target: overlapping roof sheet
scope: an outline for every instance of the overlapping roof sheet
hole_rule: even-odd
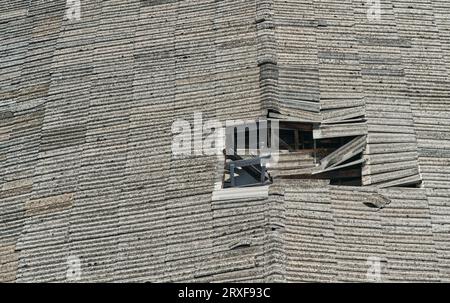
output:
[[[147,0],[81,1],[81,20],[73,22],[65,18],[66,1],[30,1],[8,0],[0,4],[0,281],[67,281],[69,256],[80,259],[82,281],[367,281],[368,260],[380,260],[382,281],[450,281],[450,82],[450,3],[446,0],[381,0],[381,20],[368,20],[366,0],[258,0],[213,0],[157,1]],[[176,118],[192,121],[194,112],[201,112],[204,119],[252,119],[270,114],[284,120],[317,122],[316,137],[367,136],[364,154],[363,187],[330,186],[326,181],[277,180],[273,185],[227,196],[213,191],[224,166],[213,156],[194,156],[187,159],[173,158],[171,127]],[[275,171],[279,174],[296,168],[297,160],[286,157]],[[422,180],[422,188],[405,188],[399,186]]]

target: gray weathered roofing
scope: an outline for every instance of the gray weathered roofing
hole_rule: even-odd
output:
[[[64,0],[44,1],[2,0],[0,10],[0,281],[67,281],[68,257],[80,258],[82,281],[366,281],[371,259],[381,260],[381,281],[450,281],[450,2],[446,0],[381,0],[381,20],[368,20],[366,0],[213,0],[157,1],[147,0],[81,1],[81,20],[73,22],[64,17],[66,5]],[[276,179],[270,187],[249,188],[238,193],[213,191],[224,167],[214,155],[177,159],[171,155],[171,125],[178,118],[192,121],[194,112],[202,112],[204,119],[248,119],[271,115],[279,119],[320,123],[314,137],[366,136],[362,187],[332,186],[325,181]],[[274,169],[274,176],[309,167],[297,167],[298,160],[287,156]],[[397,187],[422,180],[421,188]]]

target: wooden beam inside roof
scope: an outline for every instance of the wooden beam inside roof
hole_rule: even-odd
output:
[[[360,178],[361,176],[361,169],[359,168],[348,168],[346,169],[338,170],[319,173],[314,175],[306,174],[284,176],[280,178],[287,179],[329,179],[327,180],[334,179],[345,179]]]
[[[286,121],[280,121],[280,123],[279,127],[282,128],[292,129],[304,131],[312,131],[313,129],[313,123],[298,122]]]
[[[314,116],[314,119],[308,119],[300,117],[294,116],[285,115],[272,112],[271,111],[268,115],[269,120],[270,118],[282,121],[288,121],[298,123],[310,123],[319,124],[321,120],[320,114],[316,113],[312,113],[310,114]]]

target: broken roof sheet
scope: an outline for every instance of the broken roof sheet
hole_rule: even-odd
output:
[[[367,20],[366,1],[227,0],[163,1],[140,0],[82,1],[80,22],[71,22],[65,18],[65,1],[5,1],[0,5],[0,281],[67,281],[68,256],[79,257],[84,281],[367,281],[368,258],[379,258],[383,281],[449,281],[450,129],[449,97],[450,50],[450,4],[447,0],[413,1],[383,0],[381,21]],[[321,123],[315,137],[367,136],[364,154],[363,180],[366,187],[329,186],[325,181],[280,180],[275,176],[313,169],[299,166],[299,159],[288,155],[273,168],[275,183],[262,194],[225,197],[213,194],[221,166],[216,157],[173,158],[171,151],[171,124],[178,118],[190,120],[194,112],[202,112],[204,119],[253,119],[268,114],[286,120]],[[422,188],[399,188],[422,180]]]

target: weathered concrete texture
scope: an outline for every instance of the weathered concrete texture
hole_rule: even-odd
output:
[[[431,214],[425,189],[379,189],[367,187],[347,187],[329,186],[320,182],[308,184],[291,182],[276,184],[283,189],[281,195],[284,215],[279,223],[284,227],[280,231],[283,239],[280,251],[285,268],[281,274],[285,281],[341,281],[345,282],[358,281],[363,282],[368,280],[367,275],[370,265],[367,261],[376,259],[380,260],[381,273],[380,281],[390,282],[399,281],[448,281],[447,261],[440,245],[435,245],[443,239],[438,239],[433,228],[435,223]],[[391,202],[381,207],[376,206],[381,196]],[[368,208],[368,201],[376,207]]]
[[[33,1],[9,0],[0,3],[0,281],[68,281],[68,257],[78,257],[81,263],[81,281],[203,281],[367,281],[368,259],[379,258],[382,281],[450,281],[450,96],[450,5],[447,0],[382,1],[381,21],[368,21],[366,0],[194,0],[172,1],[131,0],[81,0],[81,20],[73,22],[65,18],[65,0]],[[268,188],[228,196],[215,192],[215,183],[222,177],[223,163],[215,157],[198,156],[178,160],[171,155],[171,126],[177,118],[192,122],[194,112],[201,112],[204,119],[252,119],[267,115],[281,119],[321,123],[313,134],[318,138],[366,135],[362,187],[329,186],[325,181],[280,181],[279,176],[312,172],[311,159],[299,154],[285,155],[271,170],[276,182]],[[422,180],[423,189],[395,187]]]

